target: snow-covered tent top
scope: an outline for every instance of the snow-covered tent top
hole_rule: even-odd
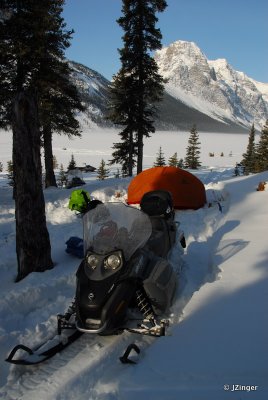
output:
[[[197,209],[203,207],[206,202],[206,195],[203,183],[195,176],[189,172],[179,168],[166,166],[164,167],[156,167],[145,170],[132,179],[128,188],[128,198],[127,200],[128,204],[139,204],[144,194],[149,191],[158,190],[164,190],[168,191],[172,194],[174,206],[177,209]]]

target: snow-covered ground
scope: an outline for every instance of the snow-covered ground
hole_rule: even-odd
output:
[[[183,255],[176,246],[169,258],[175,269],[182,267],[179,292],[171,313],[172,324],[165,337],[155,339],[127,333],[117,336],[104,337],[84,335],[70,347],[50,360],[38,366],[28,367],[11,366],[3,361],[10,349],[20,342],[32,347],[53,335],[56,325],[56,314],[64,312],[73,298],[75,287],[75,273],[80,260],[65,253],[65,242],[71,236],[82,236],[82,221],[68,209],[68,199],[71,191],[67,189],[45,189],[47,221],[52,247],[52,256],[55,263],[54,269],[40,274],[34,272],[19,283],[14,283],[16,272],[14,205],[12,198],[12,189],[7,184],[5,173],[0,174],[0,286],[1,290],[0,307],[0,397],[6,400],[116,400],[163,400],[267,399],[268,395],[268,319],[266,309],[268,302],[268,252],[267,248],[268,226],[268,185],[265,192],[256,192],[259,181],[268,181],[268,172],[244,177],[233,177],[234,164],[240,161],[247,144],[247,137],[242,135],[201,134],[202,151],[201,156],[204,168],[194,173],[205,183],[208,205],[199,210],[176,211],[176,217],[185,233],[187,246]],[[110,144],[118,140],[112,131],[99,131],[98,134],[88,131],[80,139],[69,141],[61,136],[54,139],[54,151],[58,161],[67,166],[72,152],[78,164],[88,163],[97,167],[101,158],[108,160],[111,153]],[[184,133],[166,132],[154,135],[145,145],[145,166],[151,166],[161,145],[167,159],[177,151],[179,157],[184,157],[188,134]],[[121,193],[120,201],[125,200],[130,179],[117,179],[112,177],[102,182],[96,180],[96,175],[87,173],[85,189],[101,201],[118,201],[117,192]],[[122,365],[118,359],[130,343],[135,343],[141,348],[141,355],[132,357],[137,360],[137,365]],[[11,146],[6,134],[0,132],[0,161],[4,163],[11,158]],[[215,152],[215,157],[208,157],[208,152]]]

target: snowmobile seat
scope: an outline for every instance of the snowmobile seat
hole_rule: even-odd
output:
[[[151,191],[144,194],[141,200],[140,204],[141,210],[151,217],[161,217],[169,218],[174,216],[173,200],[170,192],[162,190],[154,190],[156,191]]]
[[[172,198],[171,193],[163,190],[161,190],[147,192],[143,197],[140,204],[141,206],[141,210],[147,214],[150,218],[152,226],[152,233],[147,245],[149,249],[159,256],[165,257],[170,248],[175,241],[176,229],[174,221],[174,211]]]
[[[170,247],[174,244],[176,235],[176,229],[175,222],[171,219],[167,219],[162,216],[152,216],[150,218],[152,226],[152,233],[147,243],[148,248],[160,257],[166,257]]]

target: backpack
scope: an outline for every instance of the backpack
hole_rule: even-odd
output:
[[[68,204],[69,209],[73,211],[73,210],[77,211],[81,213],[85,213],[88,209],[88,205],[90,201],[90,197],[88,192],[82,189],[78,189],[73,191],[72,192],[69,201],[69,206]]]
[[[160,216],[162,215],[168,218],[170,216],[174,216],[174,212],[173,201],[171,193],[167,191],[163,190],[156,190],[154,191],[150,191],[144,194],[141,200],[140,204],[141,210],[150,216]]]

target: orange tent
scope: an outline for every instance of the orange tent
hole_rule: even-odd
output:
[[[166,166],[164,167],[156,167],[145,170],[132,179],[128,188],[128,204],[139,204],[144,194],[149,191],[158,190],[164,190],[168,191],[172,194],[174,206],[177,209],[197,209],[203,207],[206,202],[206,195],[204,185],[196,176],[185,170],[175,167]]]

